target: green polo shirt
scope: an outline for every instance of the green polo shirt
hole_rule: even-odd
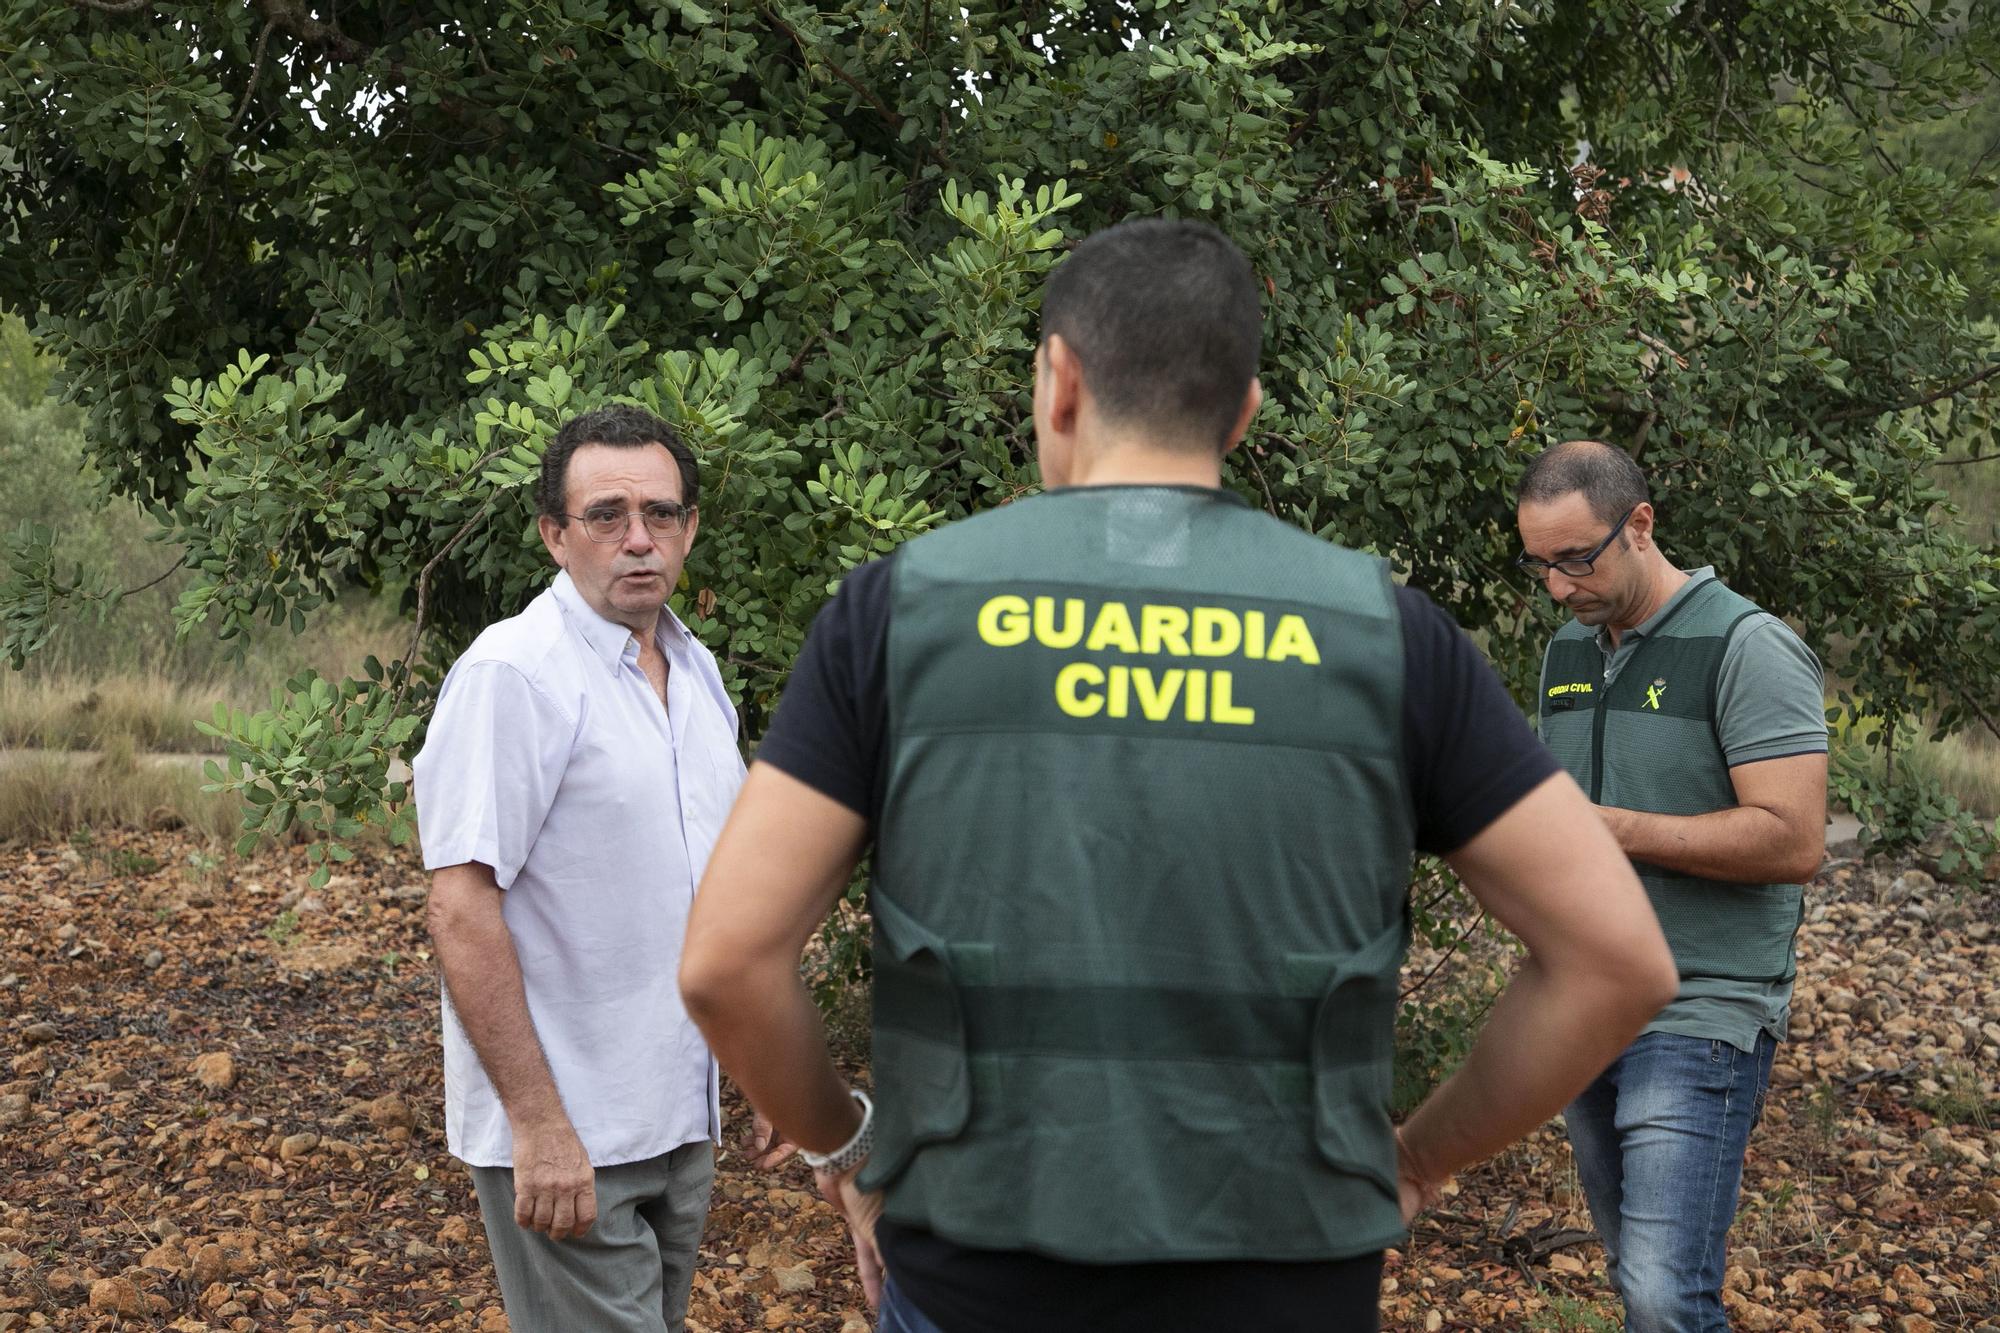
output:
[[[1781,618],[1761,612],[1738,626],[1726,649],[1717,683],[1716,730],[1728,766],[1827,751],[1823,674],[1817,657]],[[1756,983],[1714,978],[1688,978],[1679,994],[1644,1031],[1726,1040],[1743,1051],[1752,1049],[1761,1030],[1781,1042],[1787,1035],[1792,983]],[[1699,585],[1716,577],[1712,566],[1691,571],[1688,582],[1650,619],[1623,634],[1615,647],[1607,628],[1598,629],[1595,642],[1605,658],[1605,681],[1613,681],[1650,631]]]

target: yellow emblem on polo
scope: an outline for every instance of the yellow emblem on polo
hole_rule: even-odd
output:
[[[1656,679],[1646,691],[1645,706],[1655,711],[1660,710],[1663,695],[1667,684],[1664,679]]]

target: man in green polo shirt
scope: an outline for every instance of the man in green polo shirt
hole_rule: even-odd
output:
[[[1708,1333],[1729,1328],[1719,1295],[1747,1140],[1762,1107],[1776,1042],[1785,1039],[1803,889],[1823,856],[1827,762],[1821,665],[1788,625],[1722,585],[1711,568],[1681,571],[1660,551],[1644,473],[1627,454],[1603,444],[1579,440],[1557,446],[1531,462],[1518,489],[1521,565],[1574,614],[1548,646],[1539,692],[1542,739],[1590,797],[1638,871],[1672,948],[1681,979],[1678,996],[1565,1112],[1580,1177],[1633,1333]]]

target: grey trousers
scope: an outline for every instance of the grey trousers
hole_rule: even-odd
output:
[[[704,1139],[642,1162],[599,1168],[594,1175],[598,1220],[584,1237],[558,1241],[515,1224],[513,1174],[510,1168],[470,1168],[512,1333],[683,1333],[694,1269],[714,1177],[714,1146]]]

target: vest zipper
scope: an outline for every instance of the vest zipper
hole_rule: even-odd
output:
[[[1600,673],[1600,688],[1596,701],[1593,720],[1591,769],[1592,783],[1590,797],[1593,804],[1601,804],[1603,780],[1603,744],[1606,725],[1606,708],[1610,687],[1607,662],[1607,671]]]

